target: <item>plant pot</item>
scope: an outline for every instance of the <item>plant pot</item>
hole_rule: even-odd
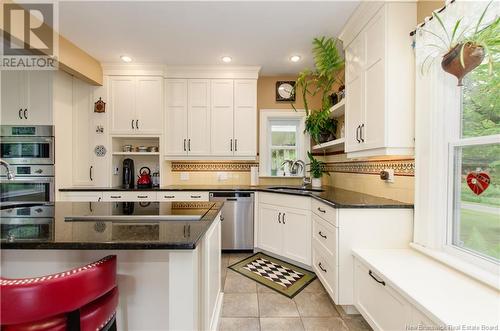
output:
[[[313,187],[318,188],[322,186],[321,179],[322,178],[312,178],[311,182],[312,186]]]
[[[319,137],[317,138],[319,139],[318,143],[324,143],[335,139],[335,136],[331,133],[320,133]]]
[[[485,54],[484,49],[482,46],[471,43],[464,44],[458,44],[447,53],[443,57],[441,64],[444,71],[449,73],[457,77],[458,81],[458,86],[463,86],[462,80],[464,76],[475,68],[480,65],[484,58]],[[460,58],[460,54],[463,46],[463,60],[464,64],[463,67]]]

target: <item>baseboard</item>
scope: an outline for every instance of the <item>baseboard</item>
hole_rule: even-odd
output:
[[[340,306],[345,313],[345,314],[352,315],[359,315],[360,313],[356,308],[354,305],[342,305]]]
[[[220,292],[217,299],[216,307],[212,321],[210,326],[210,330],[213,331],[219,330],[219,326],[222,309],[223,299],[224,293],[222,292]]]

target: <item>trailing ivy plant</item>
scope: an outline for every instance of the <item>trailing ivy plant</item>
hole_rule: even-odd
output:
[[[329,110],[332,105],[330,97],[334,84],[339,81],[337,76],[339,71],[344,67],[344,60],[338,51],[336,39],[324,37],[318,38],[314,38],[312,51],[315,65],[315,70],[313,71],[306,69],[299,73],[296,83],[294,91],[300,91],[303,99],[303,107],[306,113],[305,131],[308,132],[315,141],[319,142],[322,135],[335,135],[337,127],[337,120],[330,118]],[[310,99],[318,95],[321,95],[321,108],[312,110],[309,106]],[[292,102],[292,107],[296,110],[295,106]]]

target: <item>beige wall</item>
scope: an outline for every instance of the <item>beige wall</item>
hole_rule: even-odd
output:
[[[279,102],[275,101],[275,96],[276,82],[289,80],[290,81],[295,81],[298,76],[266,76],[262,77],[259,77],[257,87],[257,109],[292,109],[291,103],[287,102]],[[303,108],[303,101],[301,91],[297,91],[296,100],[294,104],[297,109]],[[309,106],[312,109],[319,108],[321,104],[321,99],[318,97],[316,97],[311,99]]]
[[[433,11],[444,6],[444,1],[426,0],[419,0],[417,4],[417,21],[419,24],[424,21],[424,20],[427,16],[431,16]]]

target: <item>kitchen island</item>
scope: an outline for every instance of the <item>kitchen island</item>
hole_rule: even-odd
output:
[[[204,202],[57,202],[52,204],[18,204],[15,208],[1,209],[2,240],[1,245],[1,276],[8,278],[20,278],[46,275],[63,271],[92,262],[111,254],[118,255],[118,284],[120,299],[117,311],[117,324],[119,330],[212,330],[216,328],[222,300],[220,281],[221,248],[220,243],[220,217],[221,203]]]

